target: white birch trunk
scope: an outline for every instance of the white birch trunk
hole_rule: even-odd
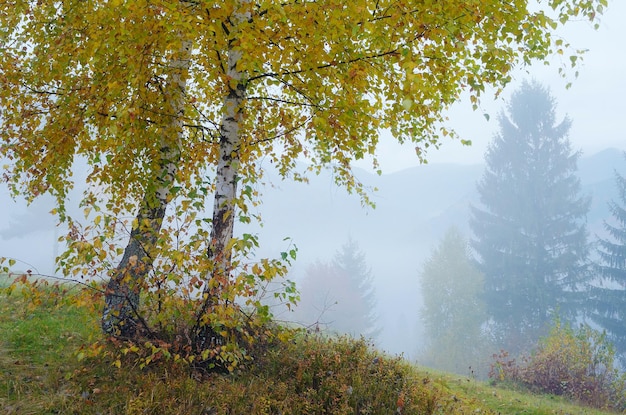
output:
[[[156,186],[147,186],[145,195],[140,204],[135,225],[132,229],[129,242],[120,261],[106,287],[105,302],[101,323],[102,331],[109,335],[124,337],[133,337],[143,321],[137,311],[139,306],[139,296],[144,281],[153,264],[155,244],[159,234],[167,205],[170,200],[180,156],[180,149],[183,131],[183,118],[187,75],[190,63],[191,42],[183,40],[178,60],[171,61],[164,91],[165,102],[170,106],[166,109],[172,114],[169,123],[164,130],[161,140],[159,167],[154,176]],[[147,325],[142,327],[147,330]]]
[[[216,187],[213,210],[213,218],[208,255],[214,266],[212,278],[224,278],[226,283],[230,271],[232,251],[230,245],[233,235],[240,155],[239,153],[242,140],[240,132],[243,113],[242,105],[245,98],[245,85],[242,72],[238,69],[238,65],[242,58],[242,52],[231,46],[236,42],[233,38],[229,43],[227,63],[227,79],[230,80],[229,92],[225,99],[223,106],[224,110],[220,126],[219,156],[216,173]],[[248,0],[241,0],[239,4],[239,9],[233,13],[234,26],[250,18],[250,13],[247,9]],[[209,292],[209,286],[206,286],[205,292]]]
[[[196,338],[197,344],[201,347],[207,341],[207,330],[205,326],[204,315],[220,296],[230,279],[232,252],[231,242],[233,238],[233,233],[235,218],[235,204],[237,196],[238,175],[240,164],[240,148],[242,143],[241,130],[241,124],[243,120],[243,110],[242,106],[245,99],[246,91],[244,72],[237,68],[242,59],[242,52],[234,46],[238,37],[234,35],[229,42],[226,71],[227,78],[230,82],[228,86],[229,92],[223,103],[223,112],[220,129],[219,157],[216,172],[216,186],[213,210],[211,235],[207,254],[212,267],[209,279],[203,290],[204,301],[197,317]],[[249,7],[251,0],[240,0],[230,20],[233,24],[233,32],[239,31],[238,25],[249,20],[251,16]]]

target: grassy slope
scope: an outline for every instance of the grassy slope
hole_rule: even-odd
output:
[[[267,351],[250,370],[228,376],[214,375],[201,381],[195,380],[182,368],[169,365],[146,369],[126,365],[119,371],[107,358],[78,360],[75,353],[81,345],[91,344],[98,334],[96,313],[81,307],[70,306],[69,302],[54,300],[54,296],[29,296],[15,290],[10,296],[0,292],[0,413],[7,414],[245,414],[360,413],[389,414],[397,413],[397,404],[403,405],[403,414],[433,413],[448,414],[602,414],[606,413],[572,405],[553,397],[532,395],[493,387],[481,382],[447,374],[418,369],[396,359],[380,355],[362,342],[341,339],[331,341],[314,337],[303,338]],[[77,291],[71,291],[63,297],[69,301],[82,295]]]

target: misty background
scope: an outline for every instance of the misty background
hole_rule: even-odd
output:
[[[478,203],[476,185],[484,170],[483,164],[468,165],[445,163],[433,163],[378,176],[365,170],[357,170],[356,175],[361,182],[378,190],[372,193],[375,209],[362,207],[357,196],[347,194],[344,189],[336,187],[329,172],[312,177],[309,184],[284,181],[270,175],[266,180],[268,185],[262,189],[264,202],[258,209],[263,221],[263,227],[256,227],[260,242],[259,257],[276,257],[293,242],[298,248],[298,255],[289,277],[300,284],[308,266],[317,261],[330,261],[338,250],[351,238],[357,243],[371,272],[377,306],[378,324],[381,330],[376,340],[376,345],[392,353],[401,353],[409,359],[416,360],[423,345],[422,331],[419,316],[422,301],[419,285],[419,274],[425,261],[450,227],[455,225],[468,237],[469,205]],[[47,213],[54,207],[50,199],[37,200],[28,209],[23,201],[11,201],[5,188],[0,191],[3,209],[0,221],[0,255],[26,261],[17,265],[21,270],[31,269],[35,272],[52,275],[54,271],[53,258],[63,247],[55,241],[62,232],[56,228],[53,216]],[[602,221],[610,218],[607,202],[618,198],[614,171],[626,174],[626,162],[622,149],[610,148],[594,154],[583,155],[578,164],[578,175],[581,180],[583,194],[593,197],[587,220],[590,237],[603,234]],[[277,307],[278,319],[308,324],[314,321],[300,321],[297,315]]]

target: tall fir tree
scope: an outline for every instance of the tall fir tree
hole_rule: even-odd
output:
[[[556,310],[565,317],[573,317],[576,313],[576,293],[587,276],[587,263],[589,248],[587,240],[586,217],[591,199],[582,195],[580,181],[576,175],[579,152],[573,152],[568,137],[571,122],[567,117],[557,124],[554,100],[547,89],[535,82],[526,82],[512,96],[506,112],[502,112],[499,117],[500,130],[488,147],[486,155],[486,171],[477,186],[482,207],[473,207],[470,225],[474,235],[472,244],[478,256],[478,264],[485,277],[485,299],[491,327],[496,343],[513,351],[520,351],[533,343]]]
[[[609,203],[609,207],[612,217],[610,221],[604,221],[604,227],[607,233],[607,237],[598,239],[598,249],[599,261],[595,268],[597,273],[597,277],[590,286],[589,304],[590,308],[590,318],[608,332],[609,336],[622,360],[626,360],[626,178],[616,172],[616,183],[619,194],[619,202],[614,200]]]

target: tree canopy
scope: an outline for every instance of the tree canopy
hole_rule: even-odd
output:
[[[225,98],[237,88],[246,89],[238,110],[241,140],[237,153],[242,175],[253,176],[255,163],[262,157],[278,165],[283,174],[290,173],[296,156],[303,155],[317,167],[331,163],[337,168],[337,179],[351,187],[359,185],[349,177],[350,161],[374,154],[380,130],[390,128],[398,140],[412,140],[421,147],[439,143],[442,111],[467,90],[475,101],[489,84],[499,88],[509,80],[512,67],[536,59],[543,59],[562,49],[562,40],[551,35],[560,22],[582,15],[592,18],[605,2],[551,0],[550,5],[556,12],[534,11],[528,1],[501,2],[433,1],[325,2],[175,1],[35,1],[5,1],[0,15],[2,55],[0,63],[4,128],[2,154],[10,160],[7,182],[19,185],[31,197],[47,190],[60,196],[61,203],[71,179],[70,166],[75,156],[84,156],[90,164],[90,181],[105,187],[110,204],[132,211],[152,176],[163,130],[172,117],[180,118],[185,135],[176,179],[186,191],[195,175],[205,176],[203,169],[217,163]],[[176,68],[184,42],[190,42],[189,86],[185,92],[183,109],[175,114],[165,101],[163,87]],[[228,58],[236,60],[236,67],[228,67]]]
[[[285,177],[303,178],[294,168],[298,157],[308,160],[312,172],[332,165],[337,183],[368,198],[351,171],[351,161],[375,154],[380,131],[388,128],[399,141],[414,142],[418,155],[452,133],[446,129],[444,111],[466,91],[475,104],[488,86],[498,91],[508,82],[514,67],[569,50],[553,30],[573,18],[593,19],[606,5],[606,0],[550,0],[543,11],[526,0],[508,2],[452,0],[311,1],[191,0],[107,0],[11,0],[0,3],[0,104],[3,127],[0,131],[0,155],[6,164],[3,178],[15,193],[31,199],[48,192],[57,197],[59,219],[69,222],[68,250],[59,265],[69,275],[109,276],[102,329],[108,334],[134,337],[138,328],[152,330],[139,311],[139,293],[149,287],[173,287],[187,281],[187,294],[201,304],[190,320],[196,345],[205,349],[205,339],[215,337],[200,326],[224,332],[221,321],[235,296],[257,292],[254,281],[284,274],[284,265],[267,261],[254,265],[242,260],[257,243],[252,235],[234,239],[234,221],[250,221],[250,205],[259,201],[255,184],[271,164]],[[82,203],[91,222],[84,226],[66,214],[65,198],[73,185],[72,168],[77,162],[86,164],[88,188]],[[124,250],[120,239],[129,241]]]

